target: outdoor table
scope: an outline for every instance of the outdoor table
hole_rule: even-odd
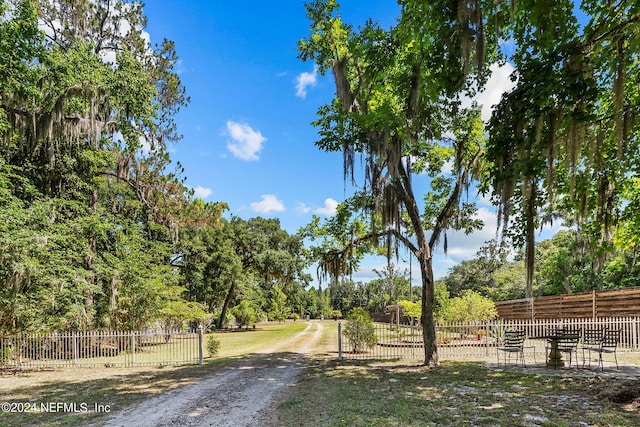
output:
[[[536,339],[547,339],[550,343],[550,349],[546,363],[547,367],[553,367],[555,368],[564,366],[564,361],[562,357],[562,353],[558,349],[558,344],[561,339],[566,338],[566,333],[558,333],[556,334],[550,334],[534,337]]]
[[[558,344],[560,339],[563,338],[563,334],[551,334],[546,336],[546,338],[550,343],[550,350],[548,356],[547,362],[547,367],[553,367],[555,368],[564,366],[564,361],[562,357],[562,353],[558,349]]]

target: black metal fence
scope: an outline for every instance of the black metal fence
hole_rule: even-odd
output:
[[[440,360],[487,360],[496,358],[496,348],[506,330],[511,329],[523,330],[528,339],[525,344],[525,354],[529,360],[545,356],[544,341],[534,338],[543,336],[547,331],[557,328],[580,329],[613,329],[621,331],[619,347],[623,351],[636,351],[640,349],[640,318],[633,317],[623,318],[508,320],[499,320],[483,322],[437,324],[436,329],[436,343]],[[367,342],[364,336],[370,332],[348,333],[349,326],[347,321],[345,325],[339,324],[338,331],[338,350],[340,359],[424,359],[422,330],[417,326],[382,323],[374,323],[372,328],[373,338]]]
[[[180,331],[106,331],[34,333],[0,337],[0,366],[4,368],[24,369],[29,368],[88,367],[119,367],[203,364],[203,331],[199,328],[196,332]]]

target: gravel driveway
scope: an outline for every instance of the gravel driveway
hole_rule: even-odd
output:
[[[224,369],[215,375],[194,383],[171,391],[114,414],[102,426],[231,426],[238,427],[259,425],[264,427],[271,424],[271,412],[279,400],[285,395],[287,388],[295,386],[297,377],[304,367],[306,358],[312,345],[322,334],[322,323],[308,323],[307,328],[292,339],[265,350],[260,355]]]

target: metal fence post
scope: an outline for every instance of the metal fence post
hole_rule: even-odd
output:
[[[72,339],[72,366],[77,366],[78,352],[78,342],[77,337],[78,339],[78,333],[76,332],[70,332]]]
[[[338,322],[338,346],[339,360],[341,361],[343,360],[342,345],[342,327],[341,322]]]
[[[415,332],[416,332],[413,320],[411,320],[410,326],[411,336],[410,341],[411,339],[411,359],[415,358],[415,353],[416,341]]]
[[[203,364],[203,356],[204,352],[203,343],[203,326],[199,324],[198,329],[198,334],[199,354],[199,365],[202,366]]]
[[[485,356],[487,356],[488,358],[489,352],[489,333],[491,326],[491,321],[485,321],[483,327],[485,332],[484,337]]]
[[[134,366],[135,364],[135,332],[131,330],[131,366]]]

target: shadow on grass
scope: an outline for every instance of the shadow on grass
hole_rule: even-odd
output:
[[[275,409],[272,426],[304,425],[311,426],[425,426],[433,425],[552,426],[595,425],[640,426],[637,399],[620,400],[621,390],[640,390],[639,381],[619,378],[552,377],[527,373],[489,370],[482,363],[464,362],[444,362],[437,368],[403,364],[397,361],[337,361],[334,354],[327,353],[321,357],[282,352],[271,354],[257,354],[206,360],[204,366],[188,366],[175,368],[119,369],[110,368],[98,370],[82,369],[42,373],[51,378],[32,385],[10,386],[11,376],[0,376],[3,401],[16,405],[27,402],[37,406],[37,412],[4,412],[0,422],[0,426],[66,426],[98,424],[110,414],[96,412],[95,403],[112,411],[119,411],[163,393],[215,375],[224,370],[268,367],[292,361],[305,368],[296,385]],[[58,402],[72,405],[55,412],[41,412],[38,405]],[[29,372],[36,379],[40,372]]]
[[[607,392],[624,386],[626,380],[610,378],[561,378],[513,372],[497,372],[485,368],[484,364],[468,362],[444,362],[437,368],[401,364],[397,362],[325,361],[312,366],[299,381],[294,392],[278,407],[276,425],[347,426],[428,426],[433,425],[462,426],[475,425],[498,426],[558,426],[593,425],[638,426],[640,422],[637,408],[626,408],[609,400]]]

